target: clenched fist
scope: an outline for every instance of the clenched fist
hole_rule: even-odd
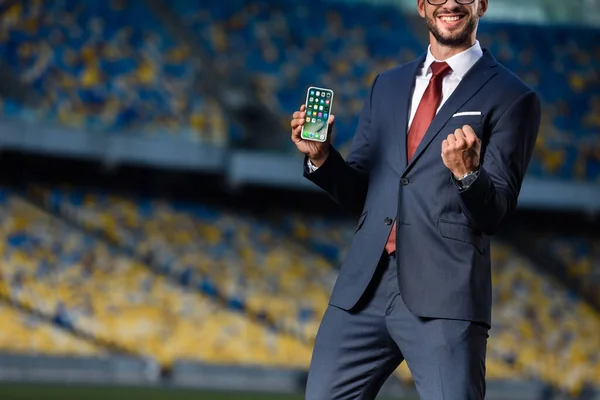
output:
[[[462,129],[457,129],[444,140],[442,144],[442,160],[445,165],[453,174],[456,179],[460,179],[467,174],[475,171],[479,168],[480,162],[481,141],[469,125],[465,125]]]
[[[294,112],[292,117],[291,124],[292,131],[291,136],[292,140],[297,147],[299,151],[307,156],[313,164],[317,167],[321,166],[329,154],[331,135],[334,122],[334,115],[330,115],[328,119],[328,130],[326,142],[321,142],[305,140],[301,137],[302,130],[306,116],[306,106],[302,105],[299,111]]]

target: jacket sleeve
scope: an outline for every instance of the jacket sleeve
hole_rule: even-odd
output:
[[[498,121],[491,134],[486,148],[479,175],[470,187],[462,192],[457,190],[462,210],[472,225],[487,235],[494,235],[515,209],[522,182],[533,153],[540,125],[541,115],[541,110],[539,98],[532,90],[520,96],[506,111]]]
[[[368,186],[370,157],[369,142],[372,129],[371,121],[373,93],[378,77],[377,75],[372,84],[368,96],[364,104],[360,115],[357,129],[354,137],[349,155],[345,161],[339,152],[332,146],[329,155],[324,163],[314,172],[309,171],[307,165],[307,159],[304,160],[304,176],[325,191],[340,205],[351,212],[360,212],[364,207]]]

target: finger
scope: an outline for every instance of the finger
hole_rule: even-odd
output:
[[[446,140],[447,140],[449,146],[454,146],[456,142],[457,139],[455,135],[453,134],[449,134]]]
[[[299,143],[301,140],[302,142],[301,134],[302,128],[303,127],[299,126],[298,127],[292,130],[291,138],[294,143]]]
[[[464,139],[466,138],[464,131],[461,129],[459,128],[454,131],[454,135],[458,138],[457,139],[461,138]]]
[[[467,138],[476,138],[476,135],[474,131],[470,125],[464,125],[462,129],[464,133]]]
[[[304,124],[304,119],[294,119],[291,124],[293,133],[297,131],[299,136]]]
[[[471,126],[468,125],[464,125],[462,131],[464,132],[465,138],[470,146],[474,145],[478,139],[474,131]]]
[[[466,139],[463,132],[459,129],[457,129],[454,134],[455,140],[455,144],[454,142],[455,147],[459,149],[463,149],[466,148]]]
[[[306,110],[306,105],[304,104],[303,103],[300,107],[300,111],[303,112]]]
[[[296,119],[292,119],[290,123],[292,129],[294,129],[298,127],[299,126],[303,126],[305,121],[304,118],[294,118]]]
[[[331,114],[328,119],[328,124],[331,128],[334,124],[335,120],[335,116],[332,114]]]
[[[302,128],[301,126],[297,126],[292,129],[292,137],[300,136],[299,135],[301,132]]]
[[[442,143],[442,155],[443,155],[447,152],[449,147],[449,143],[447,139],[444,139]]]
[[[292,117],[293,119],[297,119],[304,118],[306,114],[304,111],[297,111],[293,113]]]

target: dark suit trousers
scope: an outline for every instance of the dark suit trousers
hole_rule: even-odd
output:
[[[438,319],[428,319],[417,317],[408,310],[399,291],[395,258],[383,255],[373,280],[358,305],[352,310],[346,311],[331,305],[327,309],[317,335],[307,383],[306,400],[362,400],[375,399],[382,385],[402,361],[406,361],[415,381],[417,390],[422,400],[474,400],[483,399],[485,395],[485,360],[488,331],[487,326],[460,320]]]

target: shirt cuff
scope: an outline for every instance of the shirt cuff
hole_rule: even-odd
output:
[[[315,172],[318,168],[309,160],[307,160],[307,164],[308,172],[311,173]]]

